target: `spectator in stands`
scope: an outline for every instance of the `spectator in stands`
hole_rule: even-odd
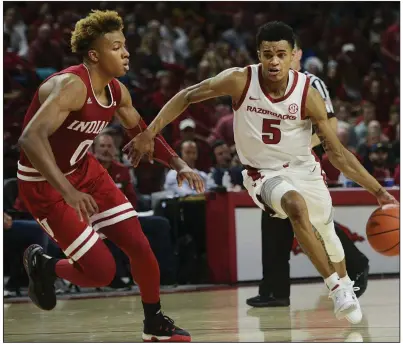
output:
[[[395,14],[396,18],[393,24],[389,26],[383,35],[381,45],[381,52],[384,58],[384,60],[388,74],[395,78],[399,78],[400,60],[400,14]]]
[[[368,125],[371,121],[375,120],[375,108],[373,104],[369,102],[365,102],[362,104],[363,116],[362,121],[355,128],[355,132],[357,139],[359,143],[364,139],[366,138],[368,130]]]
[[[387,145],[382,143],[378,143],[371,146],[369,150],[368,156],[364,160],[364,166],[368,171],[377,181],[383,185],[386,178],[391,178],[391,174],[388,167],[389,149]]]
[[[364,99],[370,102],[375,105],[376,119],[382,123],[387,122],[387,116],[389,112],[390,107],[393,101],[392,96],[388,88],[381,89],[381,82],[375,79],[371,81],[368,94],[366,95]]]
[[[217,140],[223,140],[227,145],[231,147],[235,145],[234,135],[233,128],[233,112],[231,111],[220,118],[212,130],[208,140],[210,144]]]
[[[192,141],[185,141],[181,143],[179,155],[191,168],[201,176],[204,182],[206,191],[216,186],[208,178],[207,173],[200,171],[195,168],[195,164],[197,160],[198,156],[198,151],[196,142]],[[165,191],[170,191],[176,196],[185,196],[197,194],[196,190],[191,187],[185,180],[181,186],[178,185],[177,179],[176,181],[177,173],[175,170],[170,170],[166,176],[164,187]]]
[[[131,56],[135,56],[136,52],[136,51],[140,45],[141,41],[141,37],[138,32],[136,25],[137,24],[133,21],[125,25],[126,33],[125,31],[125,36],[127,43],[127,47],[129,52]]]
[[[190,29],[189,36],[188,34],[189,41],[190,57],[186,61],[186,66],[190,68],[196,68],[204,55],[207,47],[206,45],[206,41],[202,34],[201,27],[198,23],[194,23]]]
[[[51,39],[51,27],[47,24],[43,24],[38,31],[38,37],[30,44],[29,51],[29,62],[36,67],[37,74],[39,75],[42,80],[47,78],[50,75],[62,69],[63,54],[60,43]]]
[[[323,72],[323,67],[324,69],[323,63],[319,58],[315,56],[311,56],[306,59],[304,63],[304,71],[306,71],[317,76],[321,76]]]
[[[174,18],[172,17],[164,17],[164,24],[160,28],[160,32],[162,39],[170,43],[172,46],[176,57],[174,62],[182,62],[186,60],[190,55],[190,51],[188,45],[188,37],[183,29],[175,25]]]
[[[243,184],[243,180],[242,171],[244,170],[244,166],[243,165],[240,161],[238,154],[235,152],[232,157],[230,171],[231,181],[234,187],[232,191],[240,191],[244,188]]]
[[[383,142],[388,142],[388,138],[383,134],[381,130],[381,126],[379,122],[375,120],[372,121],[368,123],[368,132],[366,138],[362,140],[359,144],[357,148],[357,152],[359,156],[360,156],[364,159],[368,154],[371,147],[375,144]]]
[[[16,9],[13,7],[7,9],[5,13],[4,20],[3,33],[10,35],[10,50],[18,55],[18,56],[26,58],[28,54],[28,45],[26,35],[25,33],[26,29],[26,25],[21,21],[17,20],[17,14]]]
[[[357,58],[356,49],[355,45],[351,43],[343,45],[340,53],[337,59],[337,69],[336,74],[341,86],[338,91],[338,95],[340,99],[345,100],[356,101],[361,98],[360,90],[361,86],[361,79],[358,66],[356,62]]]
[[[175,267],[171,237],[171,231],[169,221],[163,217],[157,216],[141,216],[139,220],[144,233],[148,239],[160,266],[161,280],[161,284],[175,284]],[[112,136],[106,133],[100,133],[94,142],[94,154],[98,161],[102,164],[118,187],[124,194],[136,210],[137,204],[137,197],[130,177],[129,168],[115,160],[117,150]],[[111,286],[117,288],[126,287],[122,281],[120,277],[130,276],[130,270],[128,270],[128,259],[117,246],[110,241],[106,240],[107,245],[111,250],[119,264],[117,264],[117,273]]]
[[[383,131],[383,132],[388,138],[390,142],[394,141],[397,137],[396,136],[396,130],[400,120],[399,110],[396,106],[392,106],[390,111],[389,114],[389,119],[388,123],[384,126]]]
[[[155,75],[158,71],[163,70],[163,64],[161,59],[159,55],[159,38],[154,35],[150,32],[148,32],[143,35],[140,47],[135,57],[140,65],[151,74]]]
[[[237,12],[239,13],[234,14],[232,20],[233,18],[233,24],[231,28],[223,32],[222,37],[225,41],[229,43],[234,50],[245,50],[246,46],[245,41],[247,36],[243,26],[244,17],[242,12]]]
[[[217,140],[212,144],[213,160],[213,166],[211,170],[212,176],[212,180],[213,178],[215,184],[222,187],[222,182],[224,174],[227,170],[229,172],[231,167],[231,163],[232,159],[230,149],[226,143],[221,140]]]
[[[330,186],[338,185],[339,175],[340,177],[340,171],[333,166],[328,157],[326,153],[322,156],[322,160],[321,164],[323,169],[326,174],[327,181]],[[341,143],[354,154],[359,161],[363,161],[354,151],[349,149],[349,144],[351,131],[347,128],[342,126],[338,126],[337,131],[337,135]]]
[[[165,104],[174,96],[177,91],[178,87],[174,75],[171,71],[161,71],[156,74],[159,84],[159,89],[152,94],[150,98],[150,105],[153,109],[155,116]]]
[[[212,163],[211,158],[211,149],[208,143],[203,139],[196,135],[196,124],[194,120],[190,118],[188,118],[181,121],[179,125],[180,133],[180,138],[173,146],[176,151],[180,150],[181,143],[185,141],[193,141],[197,144],[198,156],[195,166],[195,168],[202,171],[207,172],[211,166]]]

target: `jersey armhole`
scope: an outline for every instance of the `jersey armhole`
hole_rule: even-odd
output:
[[[241,97],[238,102],[239,103],[233,103],[233,110],[236,111],[239,109],[243,102],[245,98],[249,88],[251,80],[251,66],[247,66],[247,81],[243,90]]]
[[[309,87],[310,83],[310,81],[308,77],[306,77],[306,79],[302,95],[301,108],[301,120],[305,120],[306,118],[306,100]]]
[[[113,79],[111,83],[112,87],[114,91],[115,95],[114,95],[116,100],[116,104],[119,108],[121,102],[121,98],[122,92],[121,87],[119,83],[116,79]]]

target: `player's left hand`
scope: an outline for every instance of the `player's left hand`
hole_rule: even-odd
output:
[[[389,204],[399,205],[399,202],[389,193],[384,189],[381,189],[379,193],[376,195],[378,202],[381,206]]]
[[[134,167],[136,168],[144,154],[146,155],[150,163],[153,163],[154,139],[149,131],[145,130],[132,139],[123,149],[123,152],[127,154],[129,159]]]
[[[199,193],[203,193],[205,190],[204,182],[200,176],[200,175],[193,171],[189,166],[186,166],[177,172],[177,180],[179,187],[182,186],[184,179],[188,182],[190,187],[195,190]]]

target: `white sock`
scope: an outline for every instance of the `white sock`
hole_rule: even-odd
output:
[[[340,279],[337,272],[335,272],[327,278],[324,279],[324,281],[328,289],[332,291],[334,289],[339,285],[341,284]]]
[[[346,285],[351,283],[351,280],[347,274],[345,277],[340,278],[340,281],[344,284]]]

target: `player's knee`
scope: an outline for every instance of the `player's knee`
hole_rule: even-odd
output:
[[[303,218],[308,215],[307,207],[306,203],[304,199],[297,191],[291,190],[284,195],[281,200],[281,205],[284,211],[289,217],[292,221],[297,222],[302,221]]]
[[[335,232],[336,231],[332,230],[321,234],[325,247],[330,259],[333,263],[338,263],[342,261],[345,257],[345,255],[343,247],[339,238]]]

